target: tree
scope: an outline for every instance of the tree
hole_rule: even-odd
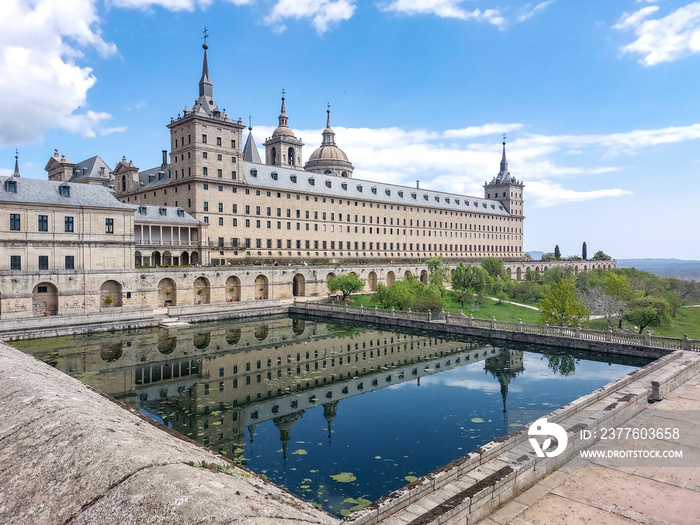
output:
[[[582,258],[584,261],[587,260],[587,243],[585,242],[583,242],[582,247]]]
[[[588,315],[588,310],[575,296],[575,287],[573,283],[566,278],[550,286],[548,291],[544,296],[540,304],[540,315],[541,321],[560,326],[576,326],[585,320]]]
[[[546,262],[552,261],[556,260],[556,257],[554,253],[548,252],[541,256],[541,261]]]
[[[600,286],[595,286],[590,288],[581,295],[581,301],[592,313],[602,315],[606,319],[608,328],[611,328],[611,321],[613,317],[621,318],[624,308],[624,302],[620,297],[606,293],[605,289]]]
[[[506,273],[503,261],[500,259],[493,257],[487,257],[481,261],[481,267],[487,272],[490,277],[498,279],[506,279]]]
[[[329,278],[327,282],[327,286],[331,292],[340,291],[342,292],[342,300],[345,300],[347,296],[354,292],[357,292],[363,289],[365,285],[365,281],[362,280],[354,274],[345,274]]]
[[[466,277],[466,269],[464,263],[460,262],[460,264],[456,268],[452,277],[452,286],[453,290],[464,290],[468,287]]]
[[[611,260],[611,257],[606,254],[601,250],[598,250],[594,255],[592,259],[597,261],[602,260]]]
[[[444,281],[446,280],[447,268],[443,263],[442,256],[437,256],[426,261],[429,271],[429,283],[437,288],[442,294],[444,291]]]
[[[663,326],[668,324],[670,320],[670,306],[665,299],[656,297],[640,297],[632,300],[628,305],[624,316],[625,320],[635,325],[639,328],[639,335],[648,325]]]
[[[554,256],[556,260],[560,260],[561,258],[561,253],[560,249],[558,245],[555,245],[554,254]]]
[[[542,278],[545,285],[554,284],[552,283],[558,282],[564,279],[568,279],[574,283],[575,277],[572,266],[555,266],[547,269],[544,273]]]

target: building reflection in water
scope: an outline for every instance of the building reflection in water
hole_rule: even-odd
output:
[[[322,404],[328,440],[332,440],[332,426],[339,402],[347,398],[407,381],[420,382],[421,377],[483,360],[485,370],[498,379],[505,402],[509,382],[523,371],[523,352],[496,348],[482,343],[447,340],[431,334],[398,333],[291,318],[275,318],[262,321],[202,324],[176,329],[158,328],[87,337],[64,338],[63,347],[37,356],[131,406],[152,416],[180,432],[236,460],[242,460],[246,427],[250,441],[254,441],[256,424],[271,420],[278,429],[282,456],[286,457],[292,428],[308,409]]]

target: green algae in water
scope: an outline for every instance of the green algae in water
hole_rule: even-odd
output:
[[[356,476],[354,474],[346,472],[341,472],[341,473],[334,475],[329,476],[336,481],[342,483],[348,483],[352,482],[356,480]]]
[[[406,475],[404,479],[410,483],[411,483],[419,479],[418,477],[410,475],[407,476]]]
[[[307,451],[304,449],[298,449],[294,451],[293,450],[292,454],[297,455],[307,455]]]
[[[348,508],[341,509],[341,514],[344,516],[348,516],[350,513],[358,511],[368,506],[373,502],[363,497],[356,498],[346,498],[343,502],[344,504],[349,503],[355,504],[352,507]]]
[[[375,456],[375,458],[373,459],[380,460],[383,458],[381,456]]]
[[[471,421],[473,423],[484,423],[484,420],[482,418],[476,417],[474,418],[472,418]]]

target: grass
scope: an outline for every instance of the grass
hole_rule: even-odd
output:
[[[683,308],[677,317],[673,319],[668,327],[650,326],[646,330],[651,330],[656,335],[669,337],[682,338],[686,333],[690,339],[700,339],[700,308]],[[599,330],[607,330],[607,323],[605,319],[595,319],[587,322],[584,327]],[[636,334],[639,329],[623,321],[622,327]],[[613,319],[613,327],[616,328],[618,324],[618,319]]]

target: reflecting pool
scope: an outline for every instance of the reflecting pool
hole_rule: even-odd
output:
[[[476,339],[447,337],[431,332],[390,332],[373,327],[320,322],[298,317],[197,324],[176,329],[159,328],[18,342],[14,345],[241,464],[341,517],[511,431],[507,415],[510,410],[553,410],[649,362],[643,360]]]

